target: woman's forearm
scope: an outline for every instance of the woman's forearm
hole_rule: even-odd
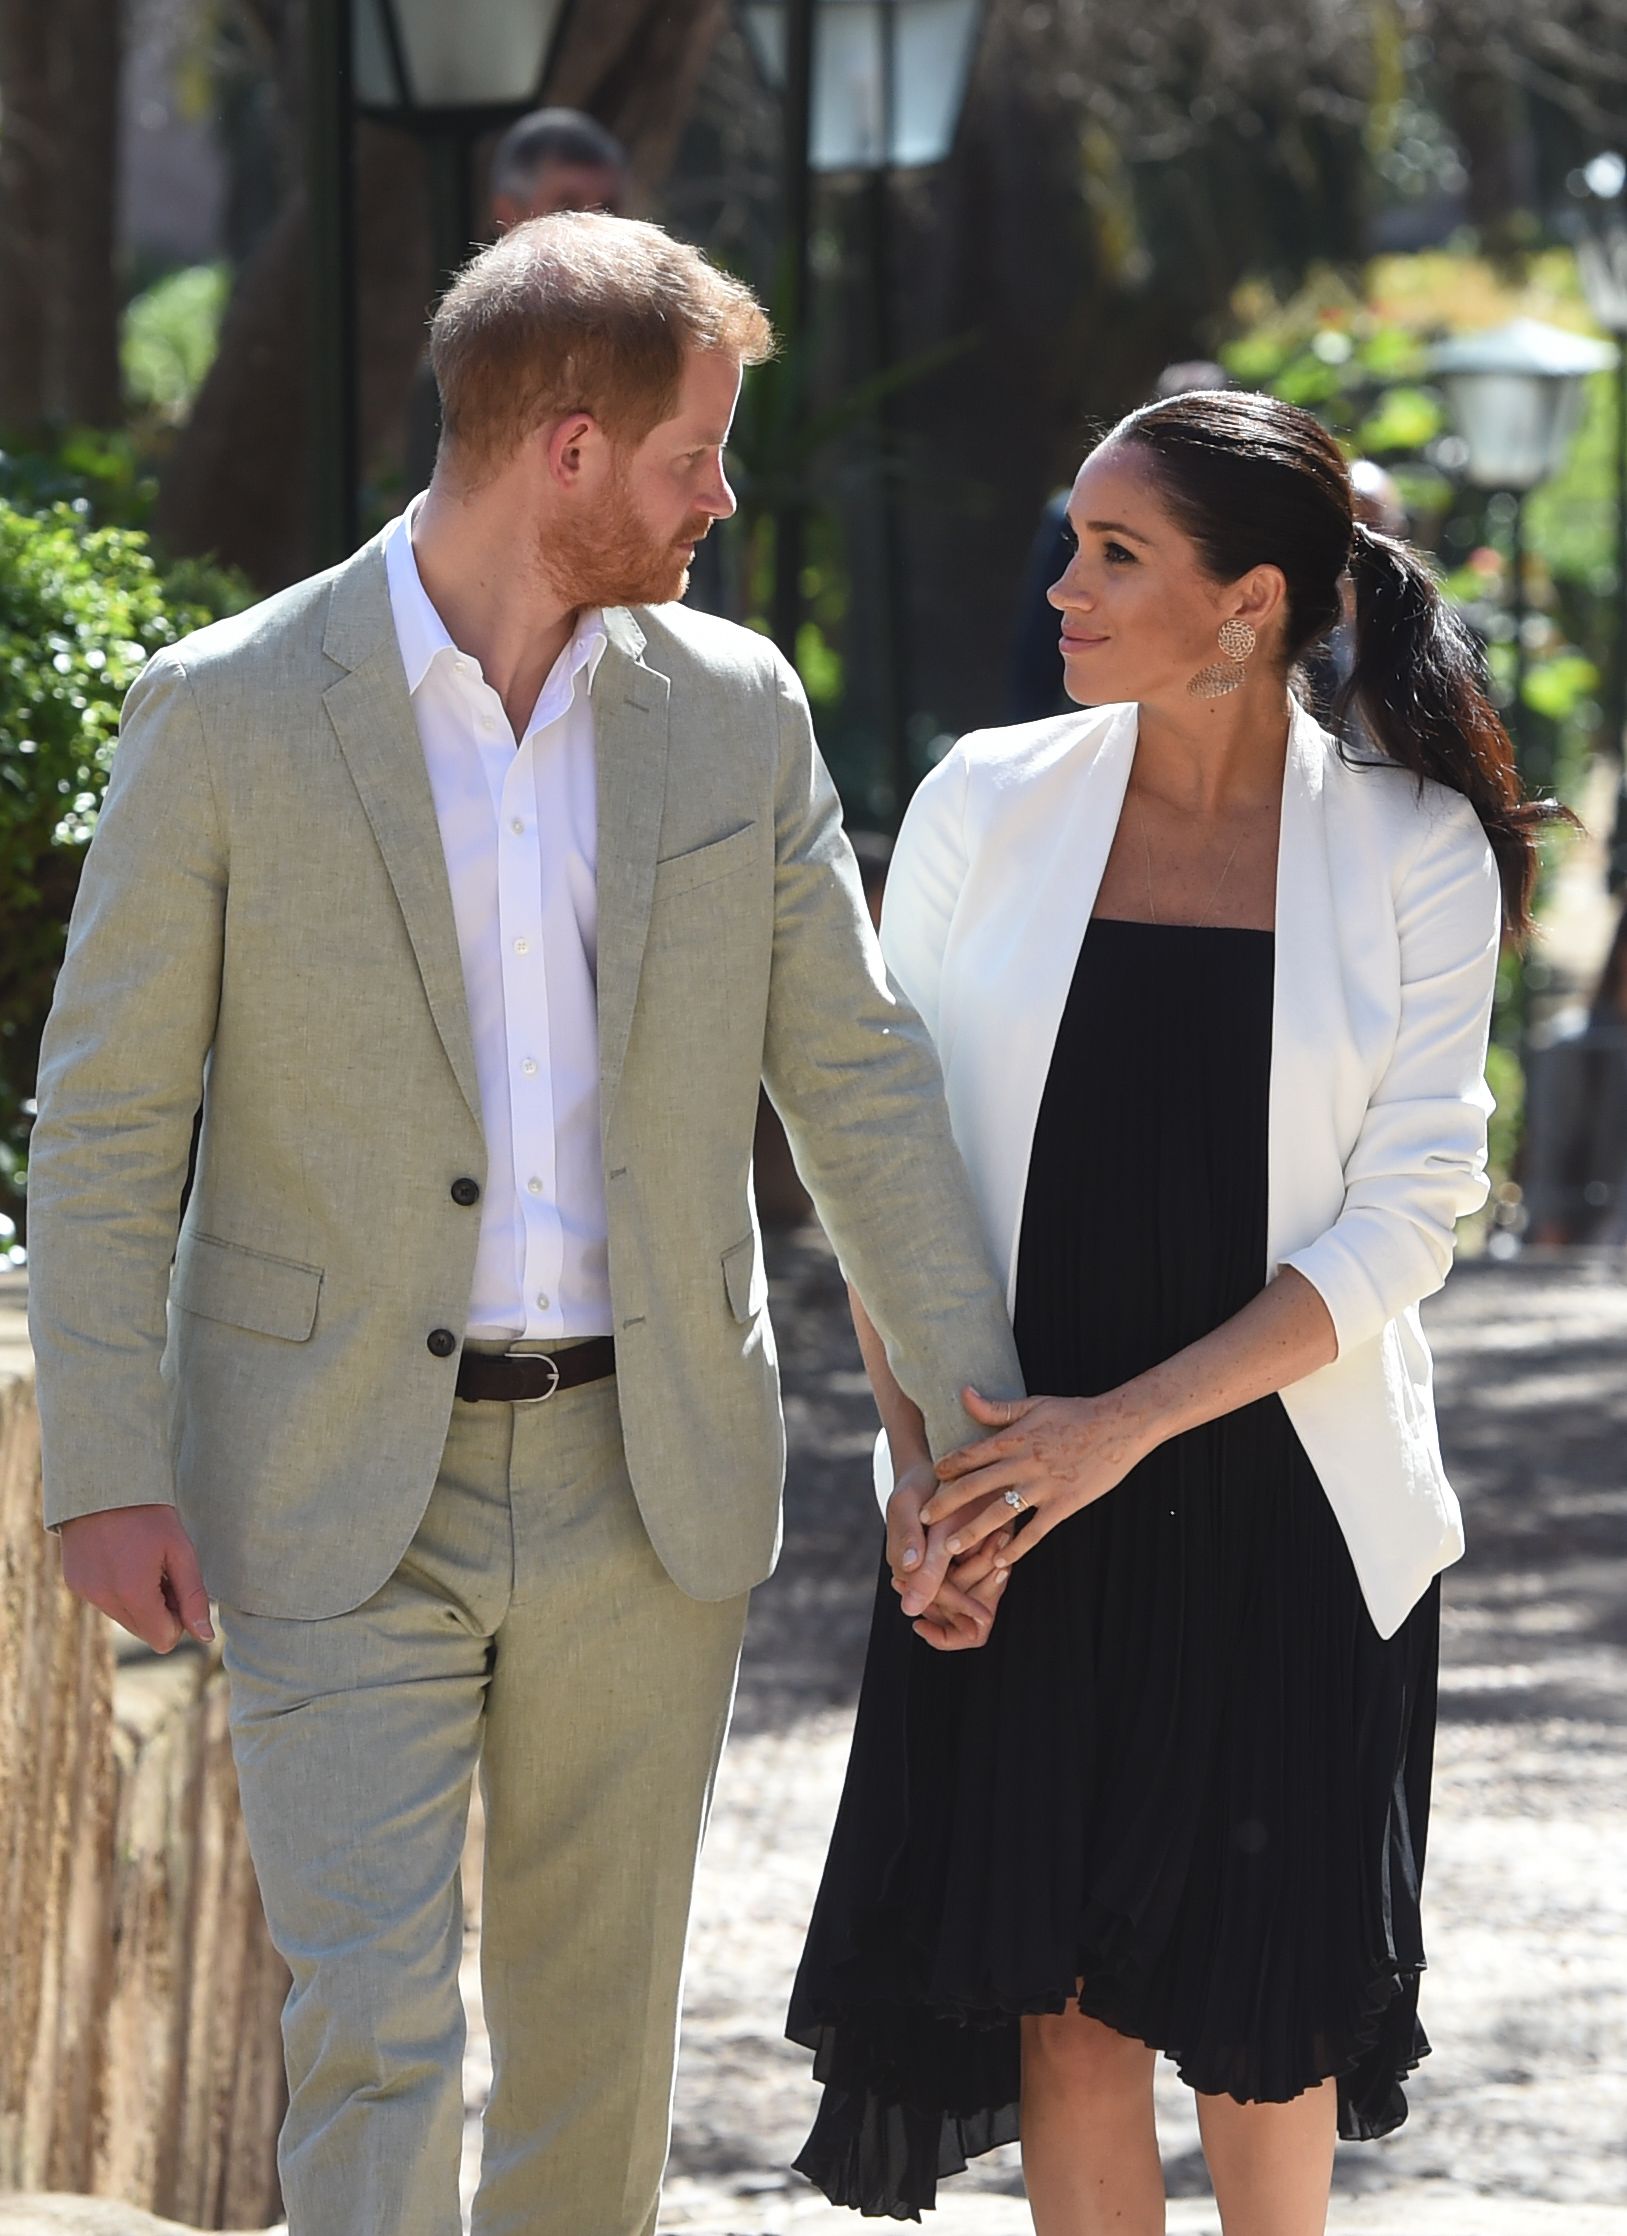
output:
[[[850,1307],[863,1361],[873,1390],[884,1433],[888,1441],[895,1478],[920,1462],[931,1462],[923,1414],[897,1383],[889,1364],[883,1339],[871,1320],[857,1292],[848,1285]]]
[[[1117,1395],[1154,1445],[1274,1394],[1336,1359],[1339,1348],[1332,1318],[1313,1284],[1293,1269],[1285,1267],[1249,1303],[1217,1329],[1122,1386]]]
[[[1158,1365],[1100,1396],[992,1401],[971,1393],[967,1410],[991,1435],[937,1462],[940,1486],[921,1512],[929,1526],[951,1525],[946,1549],[954,1556],[974,1555],[971,1567],[953,1571],[957,1581],[971,1581],[988,1563],[1009,1568],[1030,1553],[1059,1521],[1115,1488],[1151,1451],[1175,1436],[1267,1397],[1336,1359],[1339,1347],[1332,1317],[1314,1286],[1294,1269],[1285,1269],[1225,1324]],[[1006,1545],[973,1552],[1007,1520],[1001,1505],[1029,1506],[1033,1516]],[[982,1500],[982,1512],[966,1511]]]

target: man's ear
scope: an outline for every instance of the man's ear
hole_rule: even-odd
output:
[[[565,415],[547,432],[545,445],[547,468],[551,479],[561,485],[573,485],[594,465],[596,452],[603,446],[605,437],[592,413],[579,411]]]

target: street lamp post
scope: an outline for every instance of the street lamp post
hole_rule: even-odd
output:
[[[306,192],[311,246],[307,396],[310,519],[315,566],[332,564],[350,553],[358,543],[359,452],[355,339],[355,232],[353,176],[350,0],[308,0],[306,15]]]
[[[1445,389],[1465,452],[1465,479],[1475,488],[1508,496],[1513,505],[1511,544],[1515,671],[1511,729],[1519,739],[1526,671],[1523,507],[1530,494],[1559,470],[1581,419],[1585,378],[1616,363],[1614,348],[1532,319],[1518,319],[1496,330],[1463,336],[1438,346],[1432,354],[1432,370]]]
[[[307,0],[307,175],[312,237],[311,393],[314,528],[318,564],[343,557],[357,542],[358,456],[355,356],[355,254],[351,136],[356,112],[411,131],[425,143],[430,165],[435,294],[467,256],[475,229],[469,153],[478,137],[524,113],[537,99],[571,0],[466,0],[454,11],[441,0]]]
[[[894,405],[885,385],[896,361],[892,235],[893,172],[941,162],[952,145],[962,107],[979,24],[979,0],[744,0],[743,23],[767,81],[786,96],[789,159],[805,133],[807,168],[818,173],[867,173],[871,349],[879,391],[875,413],[882,454],[878,494],[881,567],[883,701],[896,812],[901,817],[914,783],[908,728],[911,697],[905,615],[904,552],[895,445]],[[776,639],[793,658],[801,613],[799,580],[789,578],[791,557],[800,576],[801,537],[783,544],[776,530]],[[794,362],[802,363],[806,337],[796,324],[787,337]],[[807,220],[807,200],[794,201],[788,177],[787,203]],[[809,104],[799,119],[798,98]]]
[[[1621,759],[1621,773],[1608,870],[1611,891],[1627,889],[1627,159],[1610,152],[1592,159],[1576,180],[1581,206],[1581,230],[1577,245],[1578,264],[1589,303],[1597,322],[1612,335],[1616,346],[1615,464],[1616,468],[1615,611],[1607,721],[1611,747]]]
[[[815,0],[788,0],[780,55],[783,87],[783,150],[784,266],[780,311],[787,332],[786,423],[800,419],[807,397],[807,319],[811,272],[812,205],[810,151]],[[787,474],[778,493],[774,518],[774,568],[770,625],[774,640],[792,663],[796,661],[802,616],[802,579],[805,557],[806,501]]]
[[[411,131],[425,143],[431,164],[432,212],[437,295],[469,252],[475,227],[469,156],[478,137],[518,117],[537,100],[569,0],[468,0],[451,9],[441,0],[351,0],[355,99],[361,113]]]

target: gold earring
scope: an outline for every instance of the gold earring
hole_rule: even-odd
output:
[[[1198,698],[1220,698],[1241,688],[1246,676],[1246,662],[1257,645],[1257,633],[1252,625],[1238,617],[1232,617],[1221,624],[1217,634],[1217,641],[1224,658],[1201,669],[1188,684],[1189,695]]]

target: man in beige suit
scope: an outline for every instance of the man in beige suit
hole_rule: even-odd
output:
[[[495,2064],[474,2226],[484,2236],[630,2236],[653,2229],[668,2134],[680,1972],[694,1863],[728,1713],[748,1594],[775,1562],[784,1439],[749,1161],[760,1080],[769,1085],[829,1231],[940,1451],[969,1433],[959,1389],[1017,1390],[1013,1343],[918,1020],[888,987],[796,678],[766,641],[676,606],[695,541],[733,505],[721,462],[742,372],[770,343],[752,297],[653,227],[580,215],[522,225],[465,270],[434,323],[447,432],[429,493],[353,560],[155,658],[133,691],[44,1050],[31,1168],[31,1302],[45,1438],[46,1503],[72,1584],[161,1649],[220,1609],[246,1818],[272,1931],[294,1974],[285,2022],[291,2101],[280,2154],[292,2236],[455,2236],[460,2129],[459,1852],[477,1762],[487,1809],[483,1966]],[[988,1620],[944,1586],[934,1544],[905,1602],[951,1644]],[[178,1220],[195,1110],[202,1102],[195,1186]]]

